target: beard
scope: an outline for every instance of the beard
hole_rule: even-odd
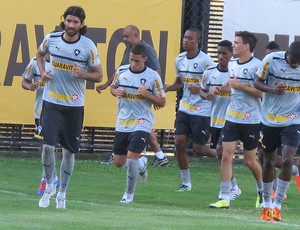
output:
[[[66,34],[70,37],[73,37],[77,35],[79,32],[79,30],[76,30],[72,28],[68,28],[65,30]]]

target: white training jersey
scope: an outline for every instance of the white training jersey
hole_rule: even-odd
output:
[[[33,82],[39,86],[36,88],[36,92],[34,108],[34,118],[39,119],[41,114],[43,98],[44,87],[45,85],[40,74],[40,72],[37,63],[36,58],[33,58],[29,63],[25,69],[25,70],[22,76],[26,79]],[[45,68],[46,70],[50,68],[50,64],[47,60],[45,63]]]
[[[300,124],[300,67],[295,69],[291,68],[286,60],[284,51],[280,51],[271,53],[264,58],[262,67],[257,72],[258,76],[265,81],[267,85],[271,87],[275,87],[279,83],[283,83],[287,86],[285,95],[279,95],[267,93],[264,94],[262,106],[262,123],[268,126],[275,127],[284,127],[295,124]]]
[[[47,35],[40,47],[43,52],[50,52],[50,68],[51,72],[48,74],[53,77],[53,78],[47,82],[47,86],[45,89],[43,99],[46,101],[56,104],[68,106],[84,106],[85,79],[81,78],[76,78],[72,76],[72,69],[74,64],[80,66],[83,71],[87,71],[89,67],[94,67],[100,64],[97,49],[94,43],[87,37],[80,35],[77,41],[73,42],[68,42],[63,39],[63,32],[56,32]]]
[[[191,59],[186,56],[187,52],[180,53],[176,60],[175,66],[176,70],[176,77],[181,78],[184,84],[183,89],[183,93],[181,101],[180,99],[179,111],[181,111],[191,115],[203,116],[210,117],[211,111],[211,102],[206,100],[202,99],[199,94],[191,94],[190,90],[188,89],[189,85],[193,85],[200,88],[201,80],[202,82],[202,76],[207,67],[214,65],[213,59],[206,54],[204,52],[200,51],[197,56]]]
[[[228,106],[225,119],[232,122],[236,123],[249,124],[259,124],[261,121],[261,102],[260,98],[250,95],[243,91],[236,89],[231,88],[231,101]],[[261,61],[253,56],[250,60],[244,63],[239,63],[237,59],[237,61],[233,61],[229,63],[229,69],[230,77],[236,77],[240,82],[246,86],[254,88],[255,74],[257,70],[261,67]]]
[[[226,111],[231,99],[231,93],[229,92],[227,93],[219,93],[215,95],[214,96],[212,100],[211,119],[210,127],[220,128],[223,128],[225,124],[225,117]],[[210,91],[211,87],[216,86],[222,86],[226,84],[228,82],[229,78],[229,71],[223,71],[219,70],[217,64],[216,66],[208,67],[205,71],[203,75],[202,81],[201,88],[206,91]]]
[[[161,79],[158,73],[147,66],[143,71],[135,73],[130,70],[130,65],[125,65],[119,67],[116,72],[116,75],[113,82],[111,86],[115,88],[121,87],[125,89],[126,93],[122,98],[118,98],[117,109],[118,110],[116,126],[116,131],[123,132],[144,131],[150,133],[153,127],[154,121],[154,115],[152,109],[152,103],[147,99],[137,93],[138,89],[143,85],[145,85],[149,92],[156,96],[165,97],[165,93],[163,87]]]

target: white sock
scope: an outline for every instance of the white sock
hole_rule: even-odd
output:
[[[159,159],[163,159],[165,156],[165,154],[161,151],[159,151],[155,153],[156,157]]]

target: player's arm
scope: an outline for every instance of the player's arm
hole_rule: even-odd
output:
[[[153,94],[147,89],[145,85],[141,85],[143,86],[140,86],[137,92],[137,93],[150,101],[155,107],[159,107],[161,108],[165,106],[166,101],[165,97],[161,96],[157,96]]]
[[[286,90],[286,84],[285,84],[282,82],[280,82],[273,87],[267,85],[263,79],[259,78],[257,78],[257,79],[254,83],[255,88],[256,88],[262,91],[267,93],[281,95],[285,94]]]
[[[255,97],[262,98],[263,94],[263,92],[253,87],[250,87],[241,83],[238,79],[234,77],[235,78],[230,78],[229,82],[229,86],[233,88],[238,90],[243,91],[248,94]]]
[[[22,81],[22,88],[26,90],[35,91],[38,86],[37,84],[32,84],[32,81],[29,80],[24,77]]]
[[[180,90],[183,86],[184,85],[182,80],[180,79],[182,78],[177,77],[175,82],[171,85],[169,85],[165,84],[164,87],[165,92],[171,91],[175,91]]]
[[[114,72],[113,76],[112,74],[105,83],[97,86],[96,89],[99,94],[109,86],[110,86],[114,78],[115,74]]]
[[[72,69],[72,73],[73,77],[80,78],[94,82],[101,82],[103,78],[103,73],[101,64],[95,65],[97,66],[91,67],[90,66],[89,71],[82,71],[81,67],[75,63],[74,64]]]

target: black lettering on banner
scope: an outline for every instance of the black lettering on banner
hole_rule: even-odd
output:
[[[119,28],[113,33],[108,45],[108,49],[106,62],[107,76],[108,78],[112,76],[114,73],[116,68],[115,63],[116,55],[116,51],[119,44],[123,42],[123,28]]]
[[[4,81],[4,85],[7,86],[12,86],[13,78],[15,76],[21,76],[23,72],[30,60],[27,31],[26,24],[18,24],[17,23],[14,37],[10,55],[9,58],[7,69]],[[18,63],[17,61],[19,48],[21,48],[22,60],[22,62]]]

